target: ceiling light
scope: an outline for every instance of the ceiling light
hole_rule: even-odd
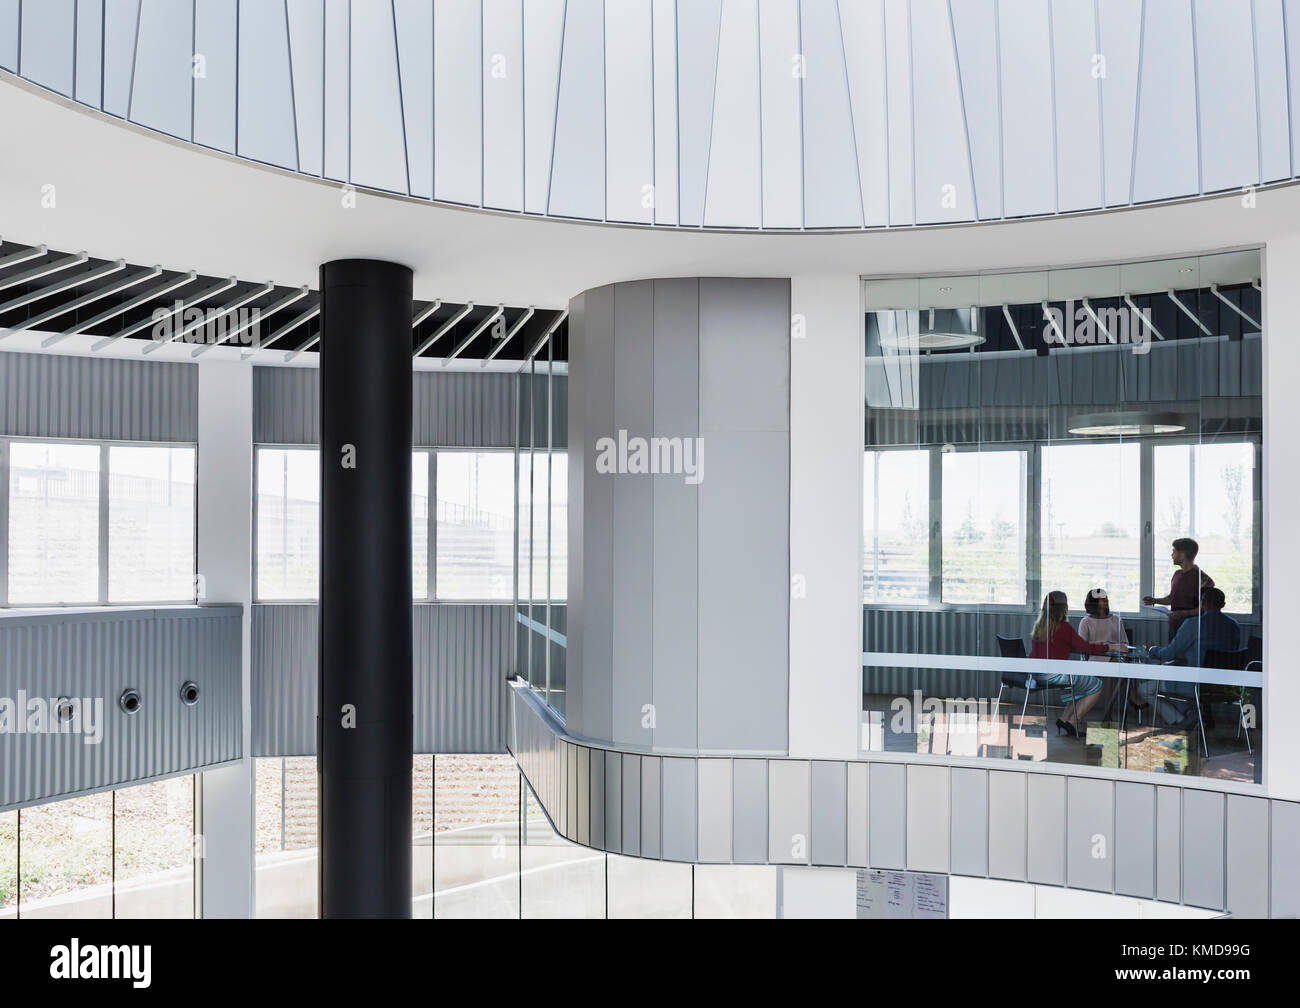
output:
[[[1188,417],[1179,413],[1138,410],[1091,414],[1081,414],[1069,418],[1068,429],[1070,434],[1080,436],[1105,437],[1173,434],[1185,431],[1190,422]]]
[[[896,312],[895,316],[899,324],[892,330],[881,330],[880,345],[884,348],[906,352],[966,349],[985,343],[985,339],[978,331],[979,309],[930,309],[917,312]]]

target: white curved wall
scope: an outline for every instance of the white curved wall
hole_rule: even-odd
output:
[[[563,218],[699,228],[862,229],[1050,215],[1174,199],[1289,180],[1297,174],[1291,147],[1300,125],[1300,75],[1290,70],[1300,33],[1286,28],[1300,13],[1290,0],[997,0],[467,0],[199,0],[0,0],[0,67],[90,107],[204,146],[305,174],[422,199]]]

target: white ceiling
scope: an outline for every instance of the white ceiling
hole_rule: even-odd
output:
[[[1273,236],[1300,232],[1300,188],[1293,185],[1258,192],[1252,209],[1236,196],[1088,215],[992,224],[829,234],[724,233],[580,223],[462,209],[360,192],[353,209],[343,209],[340,188],[173,141],[49,95],[0,72],[0,232],[6,239],[109,258],[289,285],[316,284],[319,262],[358,255],[400,261],[415,269],[416,298],[558,308],[584,289],[626,279],[679,276],[787,276],[817,273],[850,273],[870,276],[962,273],[1165,257],[1261,244]],[[55,206],[42,205],[46,185],[54,186]]]

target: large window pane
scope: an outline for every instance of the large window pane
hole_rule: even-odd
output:
[[[413,916],[418,919],[431,919],[433,915],[434,856],[434,756],[430,754],[415,754],[413,758],[412,785],[412,831],[413,841],[412,860]]]
[[[1087,593],[1094,588],[1106,588],[1113,611],[1136,612],[1140,606],[1139,562],[1140,550],[1140,446],[1135,443],[1051,445],[1042,448],[1041,503],[1040,525],[1043,591],[1065,590],[1073,609],[1082,609]],[[1105,493],[1098,493],[1098,486],[1105,486]]]
[[[1170,559],[1171,540],[1182,537],[1194,538],[1200,547],[1195,563],[1225,592],[1227,611],[1247,614],[1253,612],[1254,554],[1254,445],[1250,441],[1157,446],[1154,450],[1153,563],[1153,590],[1157,597],[1167,594],[1173,569]]]
[[[568,524],[568,458],[566,450],[553,450],[550,457],[551,465],[550,483],[551,503],[550,551],[549,575],[550,581],[550,598],[552,602],[567,600]]]
[[[441,451],[437,453],[436,492],[436,592],[440,600],[511,600],[513,596],[513,456],[508,452]]]
[[[25,918],[111,918],[113,911],[112,876],[113,868],[112,819],[113,793],[105,792],[23,809],[19,812],[20,866],[19,912]]]
[[[532,471],[532,532],[531,539],[533,550],[531,568],[532,589],[531,596],[535,604],[542,603],[543,610],[548,597],[548,519],[550,515],[549,493],[550,461],[549,455],[544,451],[534,452]]]
[[[1022,451],[948,451],[942,455],[942,495],[943,559],[942,598],[944,602],[978,604],[1026,604],[1025,548],[1026,453]]]
[[[554,832],[533,795],[525,788],[523,835],[521,851],[521,878],[522,918],[576,918],[599,919],[606,916],[606,854],[572,843]]]
[[[929,453],[925,451],[865,451],[864,456],[864,566],[863,583],[864,601],[871,603],[928,602],[929,591]]]
[[[18,854],[18,811],[0,813],[0,920],[13,919],[17,913]]]
[[[115,794],[114,823],[114,860],[115,916],[119,918],[192,918],[194,914],[194,777],[185,776],[118,790]]]
[[[109,446],[108,516],[109,526],[109,602],[170,601],[192,600],[195,596],[195,449],[191,447],[129,446]]]
[[[417,450],[412,457],[412,590],[414,599],[423,600],[429,598],[428,571],[429,489],[429,452]]]
[[[10,447],[9,600],[11,604],[95,603],[99,601],[99,494],[100,448],[96,445],[13,442]]]
[[[439,918],[519,918],[519,847],[520,775],[512,757],[497,755],[438,755],[435,760],[434,805],[436,811],[434,865],[434,915]]]
[[[317,770],[315,757],[292,757],[256,761],[256,879],[255,886],[256,916],[266,918],[313,918],[317,916],[318,839],[317,834]]]
[[[313,449],[278,449],[262,448],[257,451],[257,598],[264,600],[306,600],[318,598],[319,586],[319,529],[320,493],[319,452]]]

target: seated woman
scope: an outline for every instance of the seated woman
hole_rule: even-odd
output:
[[[1126,639],[1120,615],[1110,611],[1107,591],[1103,588],[1095,588],[1089,591],[1085,599],[1085,609],[1088,614],[1080,621],[1079,634],[1084,640],[1094,643],[1101,642],[1119,645],[1126,644]],[[1129,702],[1139,709],[1146,705],[1136,691],[1137,682],[1132,682],[1129,691]],[[1089,660],[1095,662],[1110,662],[1114,660],[1110,655],[1090,655]],[[1106,694],[1107,702],[1118,685],[1119,679],[1110,679]]]
[[[1029,658],[1068,659],[1073,652],[1102,656],[1112,650],[1108,642],[1093,643],[1083,639],[1070,624],[1068,618],[1069,605],[1066,593],[1059,591],[1050,591],[1045,598],[1040,616],[1033,629]],[[1068,691],[1067,704],[1063,712],[1063,719],[1057,719],[1057,727],[1071,736],[1081,736],[1086,715],[1099,700],[1102,684],[1100,678],[1075,675],[1071,686],[1071,676],[1063,673],[1054,673],[1047,677],[1045,684],[1064,688]]]

